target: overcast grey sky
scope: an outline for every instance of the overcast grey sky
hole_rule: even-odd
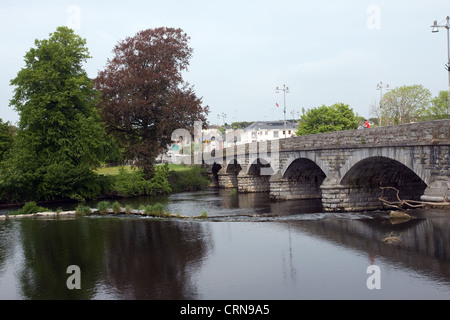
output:
[[[145,29],[163,26],[181,28],[191,37],[190,46],[195,50],[186,78],[195,88],[197,94],[211,110],[209,118],[211,124],[224,123],[217,115],[227,114],[226,122],[283,119],[283,94],[274,92],[277,86],[289,85],[290,91],[286,96],[289,119],[292,112],[342,102],[350,105],[358,114],[368,117],[371,105],[378,102],[380,95],[375,86],[381,81],[393,88],[405,85],[422,84],[436,96],[439,91],[448,89],[448,77],[444,67],[447,60],[447,42],[446,29],[432,35],[430,27],[435,19],[442,23],[450,13],[450,0],[415,1],[411,0],[370,1],[292,0],[251,0],[205,1],[201,0],[127,1],[59,1],[1,0],[0,5],[0,34],[2,39],[0,85],[0,118],[14,123],[20,119],[9,104],[13,90],[9,83],[24,65],[23,56],[34,44],[34,39],[46,39],[58,26],[67,25],[86,40],[92,57],[85,67],[90,77],[95,78],[99,70],[103,69],[116,43]]]

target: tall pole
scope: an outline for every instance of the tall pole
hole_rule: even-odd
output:
[[[448,72],[448,100],[449,106],[448,106],[450,109],[450,16],[447,16],[446,19],[447,22],[446,25],[438,25],[436,20],[433,25],[434,26],[430,26],[433,28],[432,31],[434,33],[439,32],[439,28],[446,28],[447,30],[447,42],[448,60],[448,64],[446,65],[446,69]]]
[[[284,84],[282,89],[281,89],[278,86],[276,89],[276,93],[280,93],[278,92],[281,90],[283,90],[284,94],[284,137],[286,138],[287,123],[286,112],[287,114],[286,103],[286,93],[289,93],[289,88],[285,85]]]
[[[450,37],[449,33],[450,27],[450,18],[448,15],[447,17],[447,23],[446,27],[447,31],[447,38],[448,60],[448,64],[446,65],[448,72],[448,99],[447,116],[449,116],[450,104]]]
[[[380,109],[379,124],[380,128],[382,125],[381,120],[382,122],[382,112],[383,110],[382,95],[383,97],[382,93],[383,87],[384,87],[382,82],[381,81],[378,85],[377,83],[377,90],[380,90]],[[389,90],[389,86],[387,83],[386,88],[388,90]]]

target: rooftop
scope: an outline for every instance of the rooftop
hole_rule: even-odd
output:
[[[245,128],[244,131],[263,130],[283,130],[285,129],[284,125],[284,121],[258,121]],[[295,129],[295,131],[298,127],[297,123],[296,123],[288,121],[287,120],[286,129],[290,130]]]

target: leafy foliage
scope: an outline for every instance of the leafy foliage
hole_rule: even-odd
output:
[[[9,123],[4,123],[1,118],[0,121],[0,161],[2,161],[5,157],[11,150],[13,145],[13,133],[11,127]]]
[[[210,185],[210,182],[204,169],[198,166],[194,166],[189,168],[189,170],[180,170],[176,171],[172,170],[169,174],[169,179],[170,185],[172,190],[176,192],[193,191],[198,191],[203,189]]]
[[[109,201],[100,201],[97,205],[98,213],[101,215],[105,215],[111,207],[111,205]]]
[[[10,213],[12,215],[24,215],[33,214],[41,212],[47,212],[50,210],[49,209],[39,206],[38,206],[36,202],[31,201],[26,203],[25,204],[22,208],[14,212]]]
[[[151,196],[167,194],[173,191],[172,190],[167,179],[169,173],[169,169],[167,165],[162,166],[157,166],[154,171],[152,179],[147,180],[143,171],[140,169],[131,172],[127,172],[124,168],[121,168],[118,175],[110,178],[114,179],[112,188],[122,196],[130,196],[149,195]]]
[[[358,125],[363,119],[354,113],[352,109],[346,104],[338,103],[331,106],[326,106],[324,105],[320,107],[308,110],[302,115],[299,127],[296,133],[299,136],[346,130],[357,129]]]
[[[396,88],[386,93],[383,97],[383,105],[382,116],[384,125],[393,124],[409,123],[413,121],[420,121],[426,114],[426,110],[430,107],[431,92],[421,85],[412,85],[410,86],[404,86]]]
[[[426,116],[427,120],[448,119],[450,118],[450,91],[440,91],[438,95],[439,96],[437,96],[431,100],[431,105],[426,111]]]
[[[108,132],[112,132],[115,136],[124,146],[128,159],[137,159],[137,165],[142,169],[148,179],[152,175],[154,159],[171,143],[171,136],[174,130],[182,128],[186,129],[193,128],[195,120],[205,122],[209,107],[201,107],[202,100],[197,97],[192,87],[182,79],[182,72],[186,71],[193,51],[188,45],[189,38],[181,29],[167,28],[158,28],[145,30],[137,33],[134,37],[129,37],[117,44],[113,51],[115,56],[112,60],[108,60],[106,69],[100,72],[95,82],[97,89],[103,94],[99,106],[102,117],[106,123]]]
[[[99,160],[102,154],[104,129],[100,122],[100,118],[95,106],[98,95],[93,88],[93,83],[81,66],[90,58],[85,40],[66,27],[59,27],[55,33],[51,34],[49,39],[36,40],[35,45],[25,56],[25,66],[11,82],[15,89],[11,104],[19,114],[20,120],[11,156],[2,165],[0,176],[0,191],[3,197],[13,200],[25,199],[29,200],[52,199],[68,197],[95,197],[101,189],[96,184],[96,175],[91,171],[99,166]]]

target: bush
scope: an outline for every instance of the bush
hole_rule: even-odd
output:
[[[103,215],[106,214],[111,207],[111,206],[110,202],[106,201],[102,201],[97,204],[97,207],[99,214]]]
[[[158,203],[154,204],[156,205],[149,205],[145,206],[145,212],[147,215],[158,216],[158,217],[165,216],[164,210],[164,206],[162,204]]]
[[[22,215],[35,214],[41,212],[45,212],[50,211],[49,209],[42,207],[41,207],[36,204],[36,202],[30,201],[32,202],[28,202],[20,209],[9,214],[14,215]]]
[[[91,212],[91,208],[88,206],[81,204],[79,204],[76,209],[75,212],[76,214],[83,215],[90,214]]]
[[[123,168],[120,169],[118,175],[114,177],[113,188],[119,195],[126,196],[135,196],[146,195],[153,196],[167,194],[172,191],[167,179],[168,175],[168,166],[157,166],[155,169],[154,176],[150,180],[146,180],[144,173],[140,168],[130,173]]]
[[[210,185],[210,181],[206,173],[205,169],[198,166],[191,166],[188,170],[178,171],[170,171],[169,180],[171,189],[175,192],[196,191],[202,190]]]
[[[121,207],[118,201],[115,201],[112,205],[113,213],[115,214],[119,214],[121,210]]]

